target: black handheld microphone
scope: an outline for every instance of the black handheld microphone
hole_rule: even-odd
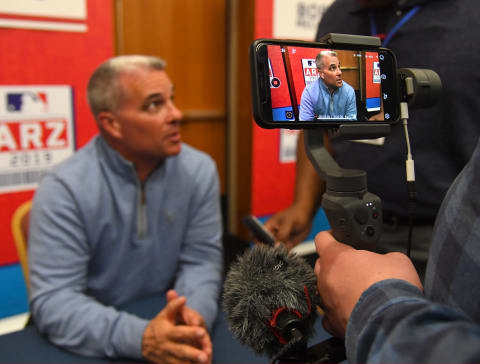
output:
[[[233,264],[227,275],[224,287],[223,300],[223,306],[229,325],[230,330],[241,343],[250,347],[258,354],[266,354],[271,358],[285,351],[285,347],[292,349],[303,345],[306,350],[306,342],[314,333],[314,323],[317,316],[316,308],[320,301],[316,286],[316,277],[311,266],[300,257],[287,251],[284,247],[275,248],[259,244],[250,249]]]

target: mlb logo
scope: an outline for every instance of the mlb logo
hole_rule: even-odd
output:
[[[34,113],[42,113],[48,111],[48,107],[47,94],[44,92],[40,92],[27,91],[23,92],[8,93],[6,94],[7,102],[7,112]]]
[[[319,76],[317,67],[316,66],[315,59],[302,59],[303,76],[304,76],[305,85],[307,85],[318,80]]]
[[[378,60],[377,62],[373,62],[373,83],[381,83],[381,72]]]

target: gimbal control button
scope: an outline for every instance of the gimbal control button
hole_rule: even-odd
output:
[[[372,237],[375,235],[375,228],[372,226],[368,226],[365,231],[367,236]]]
[[[354,216],[355,220],[360,224],[363,225],[367,223],[369,217],[369,213],[367,209],[366,208],[362,206],[363,207],[358,207],[355,211]]]

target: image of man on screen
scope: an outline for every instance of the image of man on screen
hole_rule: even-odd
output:
[[[340,64],[336,51],[326,50],[320,52],[316,57],[315,62],[318,69],[319,76],[318,80],[307,85],[302,94],[300,106],[300,121],[309,121],[319,119],[356,119],[357,115],[355,92],[353,88],[342,79],[342,72],[340,68]]]

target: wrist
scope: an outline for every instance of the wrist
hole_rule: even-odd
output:
[[[143,333],[142,339],[141,350],[141,351],[143,358],[148,359],[151,355],[153,352],[154,343],[155,339],[154,338],[154,334],[152,326],[148,324]]]
[[[311,219],[315,214],[317,210],[318,205],[317,207],[316,201],[309,200],[303,199],[305,200],[295,200],[293,204],[292,203],[292,207],[298,214],[303,215],[305,219]]]

